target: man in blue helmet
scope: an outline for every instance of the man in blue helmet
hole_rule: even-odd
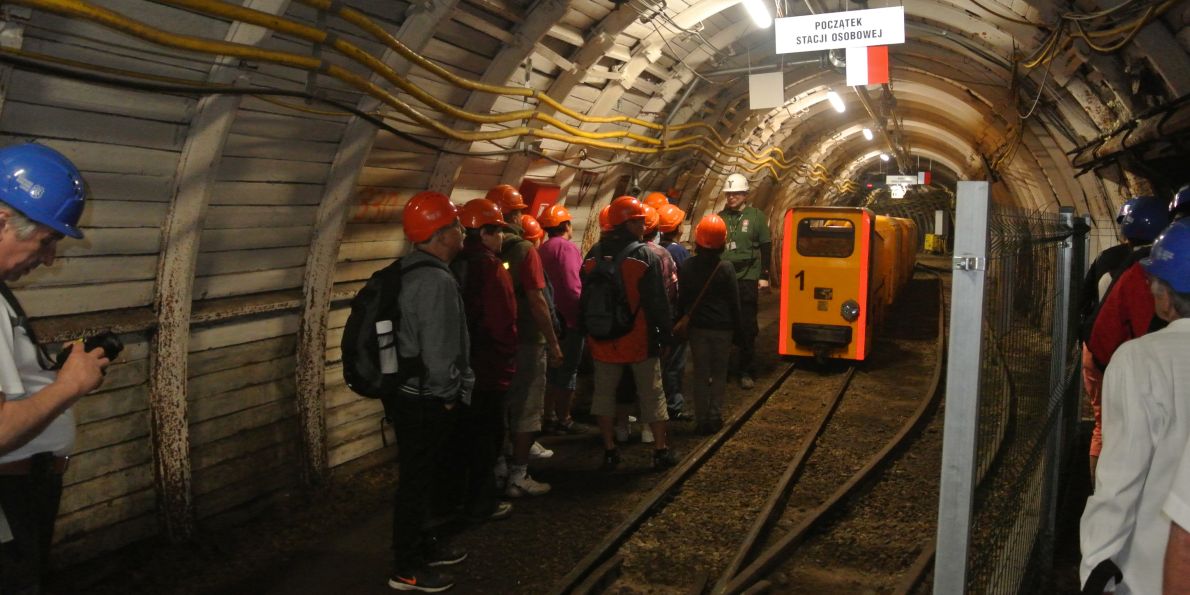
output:
[[[37,593],[49,550],[62,487],[62,476],[75,439],[75,421],[70,407],[76,400],[100,386],[108,362],[101,347],[86,353],[81,344],[74,346],[60,369],[53,369],[35,341],[22,309],[5,285],[0,282],[0,303],[6,316],[0,316],[0,593]],[[13,281],[42,265],[54,262],[57,244],[63,237],[82,238],[78,223],[83,210],[85,189],[79,170],[61,154],[42,145],[32,143],[0,148],[0,280]]]
[[[1153,241],[1169,223],[1168,207],[1165,201],[1152,196],[1142,196],[1130,200],[1131,208],[1125,210],[1121,222],[1121,232],[1134,249],[1115,270],[1120,271],[1106,277],[1110,282],[1102,294],[1102,300],[1089,321],[1090,332],[1083,335],[1084,345],[1089,355],[1083,359],[1084,378],[1091,386],[1088,394],[1096,419],[1090,446],[1090,472],[1093,481],[1098,457],[1103,443],[1099,388],[1103,372],[1114,352],[1123,342],[1163,327],[1165,322],[1154,315],[1153,300],[1142,270],[1137,262],[1148,255]]]
[[[1080,573],[1083,583],[1096,593],[1103,592],[1103,583],[1087,584],[1093,577],[1103,581],[1115,575],[1117,594],[1158,594],[1162,592],[1162,570],[1167,544],[1181,544],[1181,539],[1170,540],[1171,518],[1175,527],[1190,527],[1190,460],[1184,456],[1190,433],[1190,366],[1185,365],[1186,354],[1190,352],[1190,220],[1171,225],[1154,243],[1150,256],[1140,261],[1156,312],[1169,326],[1125,343],[1117,349],[1104,375],[1103,394],[1104,443],[1094,493],[1087,503],[1080,527],[1082,558]]]

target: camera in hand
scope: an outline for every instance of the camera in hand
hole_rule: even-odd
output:
[[[97,348],[102,348],[104,352],[105,357],[110,360],[115,360],[124,347],[123,343],[116,334],[110,331],[104,331],[96,335],[89,337],[84,340],[84,351],[89,352]],[[57,355],[56,362],[59,369],[65,362],[72,350],[73,345],[68,345]]]

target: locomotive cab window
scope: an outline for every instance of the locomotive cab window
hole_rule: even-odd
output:
[[[798,225],[796,246],[799,254],[808,257],[846,258],[850,256],[854,250],[855,234],[853,222],[847,220],[833,219],[806,218],[799,221]]]

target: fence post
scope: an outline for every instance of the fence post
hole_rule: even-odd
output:
[[[957,189],[957,206],[955,228],[946,396],[935,569],[933,593],[963,594],[967,581],[967,554],[970,541],[975,474],[975,461],[983,343],[984,293],[988,253],[989,186],[986,181],[959,181]]]
[[[1071,351],[1071,331],[1073,327],[1074,305],[1073,292],[1077,283],[1075,263],[1076,250],[1080,252],[1083,239],[1075,234],[1074,209],[1070,207],[1061,207],[1059,211],[1060,228],[1070,231],[1072,235],[1063,239],[1056,254],[1055,263],[1054,294],[1050,386],[1049,394],[1058,401],[1053,412],[1052,428],[1047,439],[1042,497],[1042,525],[1039,562],[1041,568],[1051,568],[1053,559],[1057,503],[1066,430],[1066,415],[1068,390],[1062,390]]]

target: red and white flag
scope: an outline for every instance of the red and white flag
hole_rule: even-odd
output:
[[[888,46],[870,46],[866,47],[846,48],[846,82],[848,86],[857,86],[883,84],[889,82]]]

